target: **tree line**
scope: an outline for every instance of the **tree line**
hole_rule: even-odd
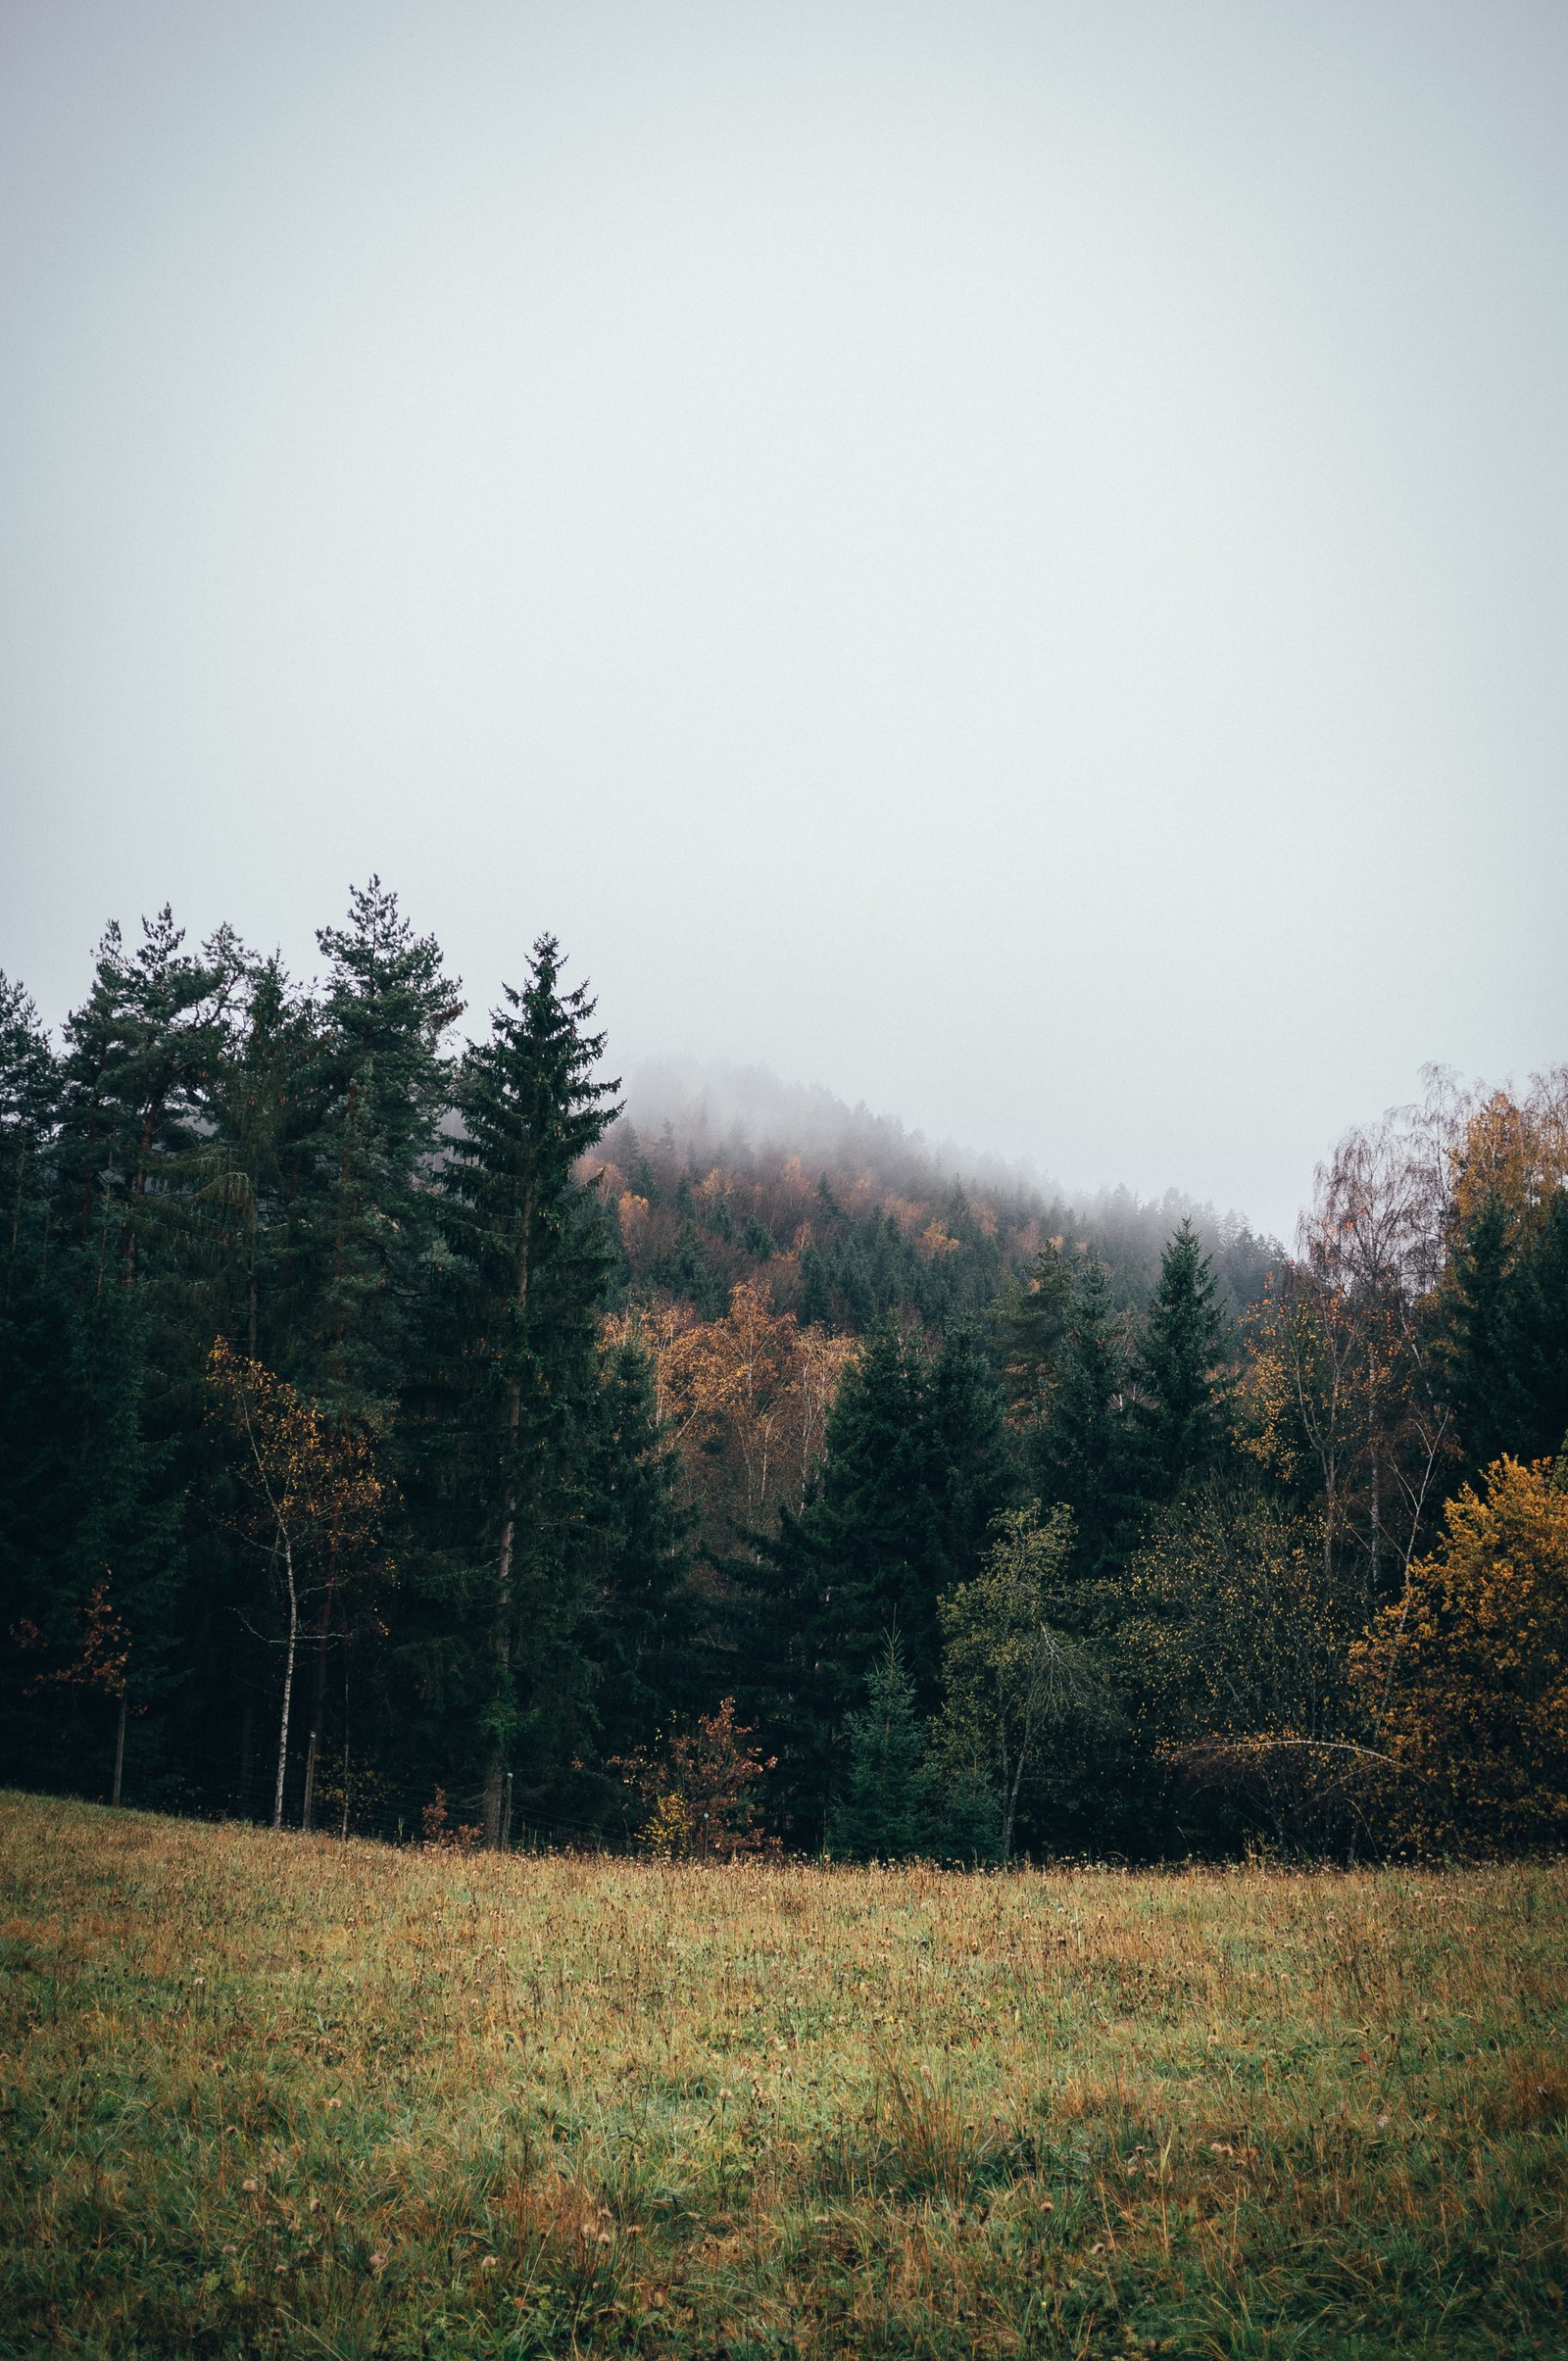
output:
[[[318,938],[323,974],[309,986],[224,929],[191,950],[169,913],[100,943],[87,997],[52,1042],[22,986],[0,982],[0,1777],[299,1825],[487,1843],[640,1841],[666,1850],[755,1847],[975,1860],[1075,1850],[1148,1858],[1265,1840],[1306,1848],[1551,1841],[1568,1823],[1568,1076],[1546,1075],[1521,1098],[1435,1087],[1423,1108],[1347,1139],[1323,1167],[1298,1254],[1175,1218],[1151,1270],[1124,1203],[1088,1221],[1045,1205],[730,1153],[702,1162],[625,1121],[589,997],[546,935],[474,1041],[442,955],[374,879]]]

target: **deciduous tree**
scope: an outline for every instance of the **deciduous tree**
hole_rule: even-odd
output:
[[[942,1599],[944,1704],[935,1730],[938,1749],[956,1780],[970,1777],[975,1762],[983,1763],[999,1798],[1001,1857],[1010,1859],[1025,1783],[1038,1771],[1051,1735],[1094,1705],[1103,1682],[1088,1649],[1064,1631],[1054,1615],[1071,1548],[1071,1512],[1059,1506],[1042,1518],[1036,1502],[1004,1514],[979,1574]]]
[[[1390,1807],[1407,1838],[1420,1843],[1560,1844],[1568,1830],[1568,1491],[1551,1461],[1525,1464],[1505,1457],[1487,1469],[1481,1491],[1466,1485],[1446,1506],[1437,1548],[1410,1566],[1401,1598],[1387,1604],[1351,1657],[1361,1700],[1402,1777],[1391,1790]]]
[[[216,1402],[239,1439],[242,1478],[251,1499],[250,1537],[275,1570],[283,1607],[283,1667],[272,1826],[282,1826],[294,1682],[304,1607],[313,1591],[340,1584],[362,1565],[373,1543],[383,1502],[368,1439],[325,1417],[318,1404],[219,1339],[209,1358],[209,1376]]]

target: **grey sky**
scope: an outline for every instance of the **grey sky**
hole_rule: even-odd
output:
[[[1334,1134],[1414,1092],[1425,1059],[1500,1077],[1568,1055],[1568,10],[1552,5],[307,5],[6,4],[0,8],[0,773],[7,810],[0,954],[56,1019],[82,991],[96,932],[170,898],[194,934],[224,917],[310,967],[313,932],[376,868],[444,943],[480,1011],[546,924],[595,979],[616,1057],[755,1060],[1077,1182],[1186,1187],[1284,1230]]]

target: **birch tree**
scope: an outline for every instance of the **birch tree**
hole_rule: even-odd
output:
[[[281,1599],[283,1669],[272,1815],[273,1829],[282,1825],[294,1684],[305,1604],[314,1591],[340,1583],[348,1569],[363,1558],[375,1536],[382,1504],[382,1489],[365,1437],[326,1422],[318,1404],[259,1363],[237,1353],[220,1338],[213,1347],[207,1369],[216,1402],[239,1438],[242,1479],[250,1499],[249,1539],[268,1555]]]

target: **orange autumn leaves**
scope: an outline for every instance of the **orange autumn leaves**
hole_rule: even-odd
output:
[[[701,1538],[712,1547],[733,1546],[736,1528],[749,1532],[770,1524],[779,1506],[799,1507],[823,1445],[827,1417],[843,1371],[861,1350],[858,1339],[800,1324],[793,1313],[773,1311],[765,1291],[748,1281],[735,1285],[724,1317],[701,1322],[688,1305],[676,1304],[619,1314],[606,1323],[607,1346],[639,1337],[653,1365],[659,1418],[679,1448],[690,1497],[700,1518]]]

